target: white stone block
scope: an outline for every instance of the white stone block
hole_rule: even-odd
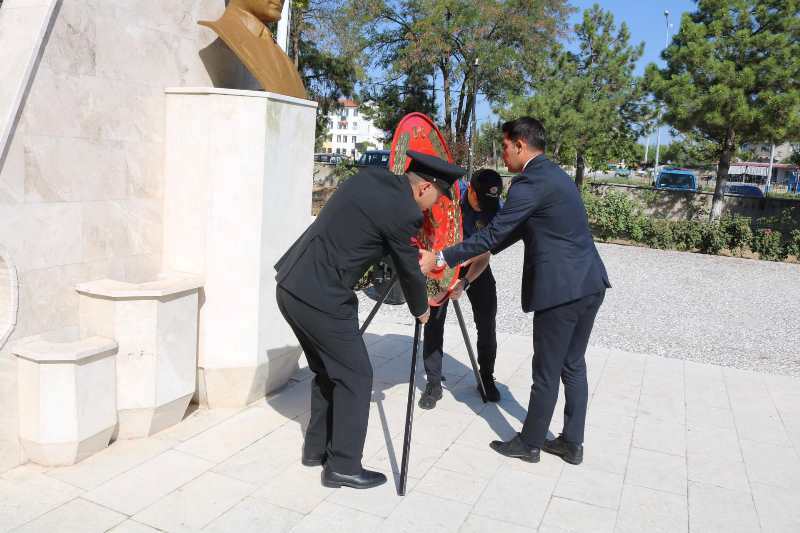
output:
[[[118,438],[145,437],[180,422],[195,391],[197,360],[197,337],[198,291],[203,282],[196,276],[173,274],[151,282],[133,283],[105,279],[77,285],[80,296],[80,321],[82,335],[103,335],[116,339],[119,344],[117,359],[117,387],[119,418]]]
[[[71,465],[107,447],[117,423],[116,400],[115,356],[118,344],[109,338],[92,337],[73,342],[52,342],[44,340],[21,340],[12,347],[12,351],[18,358],[18,377],[20,420],[20,440],[26,455],[31,461],[48,466]]]
[[[316,103],[266,92],[202,88],[167,89],[164,208],[163,270],[199,273],[206,279],[200,313],[199,356],[199,389],[201,401],[210,407],[229,407],[245,405],[284,385],[297,367],[300,351],[299,344],[277,309],[273,265],[309,224],[313,176],[313,155]]]

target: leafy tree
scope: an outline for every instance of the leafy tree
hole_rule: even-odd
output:
[[[357,81],[363,77],[363,73],[350,50],[350,41],[341,27],[338,0],[294,0],[292,4],[289,53],[300,73],[309,96],[318,103],[316,126],[316,146],[320,147],[328,133],[327,117],[330,112],[340,108],[339,99],[353,95]]]
[[[379,83],[368,86],[362,91],[362,99],[375,104],[364,108],[364,114],[371,119],[377,128],[387,132],[387,137],[382,140],[390,143],[397,125],[404,116],[412,112],[419,112],[436,117],[437,107],[429,77],[417,69],[411,71],[400,75],[397,79],[387,83]]]
[[[699,168],[711,166],[715,163],[717,155],[714,144],[704,139],[689,135],[675,140],[662,149],[662,162],[676,166],[694,168]]]
[[[384,82],[412,85],[403,81],[411,73],[429,78],[428,86],[435,87],[442,97],[443,133],[455,144],[464,144],[472,117],[473,103],[480,92],[491,102],[498,101],[511,87],[522,88],[525,83],[523,63],[535,61],[543,50],[549,49],[564,29],[566,18],[572,10],[565,0],[390,0],[345,0],[345,16],[351,25],[351,33],[359,35],[364,62],[377,79]]]
[[[666,107],[665,120],[680,132],[695,134],[715,144],[719,162],[711,218],[719,219],[723,205],[723,194],[731,162],[739,145],[748,142],[779,142],[786,138],[800,138],[800,13],[800,0],[697,0],[697,11],[683,16],[680,29],[663,55],[668,65],[663,69],[649,64],[646,75],[648,86]]]
[[[562,163],[574,163],[576,167],[576,184],[580,187],[583,182],[586,165],[601,169],[610,159],[631,161],[637,158],[636,145],[641,132],[641,123],[649,114],[638,79],[634,75],[635,66],[644,49],[643,43],[637,46],[630,45],[630,32],[624,23],[617,29],[612,14],[595,5],[583,13],[583,21],[574,27],[578,43],[578,52],[559,50],[552,55],[543,80],[535,86],[533,94],[510,98],[511,106],[499,114],[505,118],[511,118],[525,114],[534,116],[542,120],[548,133],[551,155]]]

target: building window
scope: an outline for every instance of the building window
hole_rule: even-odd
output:
[[[352,129],[356,130],[357,128],[358,130],[358,124],[357,122],[353,122],[352,125]]]
[[[336,142],[341,142],[341,137],[342,137],[341,135],[337,135],[336,140]]]
[[[356,136],[352,136],[352,142],[354,145],[357,141],[357,137]]]
[[[332,148],[327,148],[327,153],[330,154],[332,153]]]
[[[328,142],[332,142],[333,138],[333,136],[334,135],[331,134],[327,135],[327,140]]]

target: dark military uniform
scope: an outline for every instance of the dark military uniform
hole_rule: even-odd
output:
[[[326,204],[315,221],[276,264],[277,298],[281,312],[297,336],[315,376],[312,386],[311,415],[306,434],[304,456],[324,456],[330,469],[345,474],[357,474],[361,469],[361,461],[367,426],[373,374],[368,354],[359,330],[357,297],[352,289],[368,267],[388,254],[392,258],[411,313],[415,316],[422,316],[428,308],[424,277],[419,268],[418,249],[410,243],[422,225],[422,213],[413,198],[411,186],[406,176],[397,176],[382,168],[366,168],[344,182]]]

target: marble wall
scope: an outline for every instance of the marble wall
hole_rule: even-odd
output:
[[[137,282],[152,278],[161,267],[165,86],[222,86],[232,88],[252,88],[252,80],[241,65],[211,31],[196,24],[197,19],[215,19],[224,11],[225,0],[62,0],[56,5],[52,29],[43,42],[43,53],[25,97],[21,115],[0,172],[0,243],[16,265],[19,278],[18,324],[10,339],[76,330],[78,325],[78,296],[73,287],[78,283],[106,277]],[[11,30],[13,10],[51,2],[47,0],[6,0],[0,12],[0,49],[13,55],[14,37],[26,28]],[[0,400],[0,413],[8,413],[9,388],[4,386]],[[5,452],[0,434],[0,471]],[[8,346],[0,348],[0,356],[7,355]],[[0,419],[0,428],[9,426],[4,419]]]

